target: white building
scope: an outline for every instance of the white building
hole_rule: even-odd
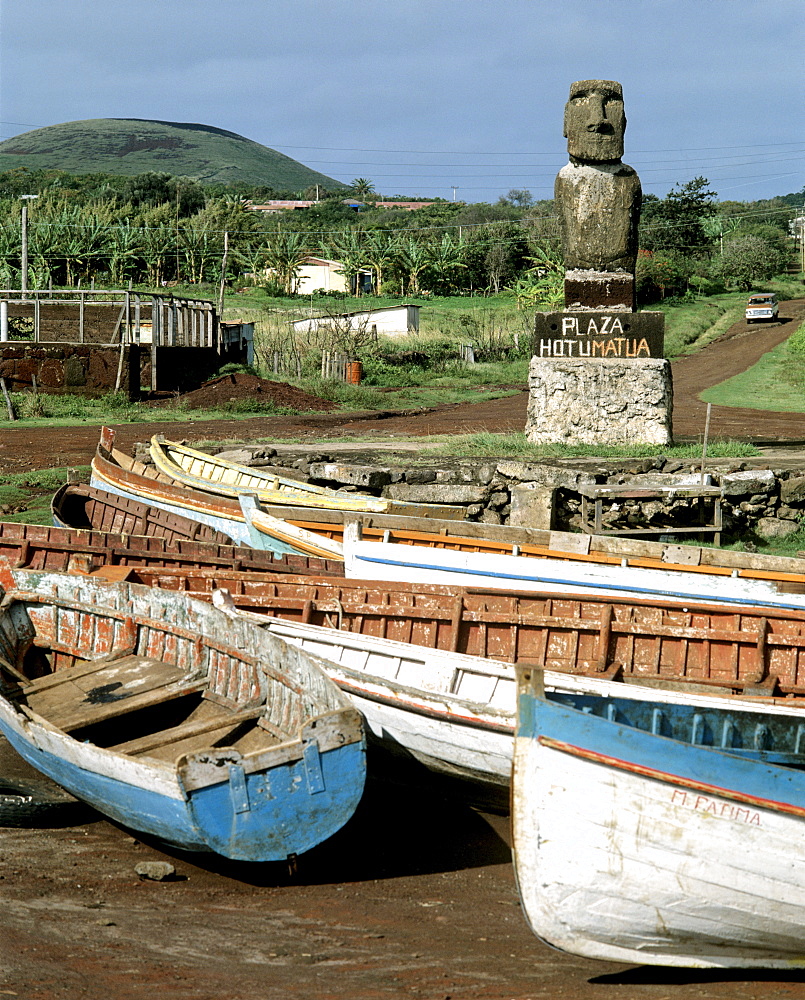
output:
[[[409,303],[350,313],[324,315],[296,321],[292,324],[295,331],[300,333],[329,328],[337,328],[341,330],[364,330],[375,333],[379,336],[402,336],[419,332],[419,305]]]

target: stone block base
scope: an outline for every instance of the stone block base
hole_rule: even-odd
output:
[[[640,443],[667,445],[672,443],[672,380],[670,364],[666,359],[607,359],[593,360],[545,358],[534,357],[531,361],[529,383],[530,394],[525,434],[532,443],[557,443],[595,445],[621,445]]]
[[[565,271],[564,287],[565,307],[568,311],[584,309],[601,310],[621,310],[633,312],[635,308],[635,283],[633,274],[622,272],[610,272],[576,269]]]

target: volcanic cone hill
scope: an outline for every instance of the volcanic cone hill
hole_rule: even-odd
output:
[[[345,187],[343,183],[309,168],[287,156],[235,133],[207,125],[149,120],[112,118],[83,120],[48,126],[0,142],[0,172],[22,167],[32,170],[61,170],[73,174],[101,173],[128,176],[152,172],[190,177],[203,183],[228,183],[243,182],[269,186],[277,190],[299,190],[318,184],[330,190]]]

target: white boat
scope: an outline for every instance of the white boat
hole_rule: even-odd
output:
[[[409,755],[433,771],[468,780],[491,789],[509,789],[516,716],[516,677],[514,664],[352,632],[237,610],[230,594],[223,590],[213,592],[213,603],[230,614],[258,623],[271,633],[319,658],[328,673],[365,716],[369,731],[390,749]],[[616,697],[637,702],[649,700],[658,705],[697,706],[703,710],[729,705],[734,712],[758,713],[758,699],[649,688],[593,676],[546,670],[545,684],[548,691]],[[788,718],[799,710],[778,702],[760,706],[769,718]]]
[[[699,967],[802,968],[805,931],[805,721],[796,711],[774,726],[767,715],[741,717],[729,704],[710,713],[694,710],[684,728],[674,724],[666,736],[667,708],[647,703],[636,712],[603,698],[599,705],[563,703],[543,694],[537,670],[522,672],[512,786],[513,859],[524,913],[534,933],[554,947],[589,958],[631,963]]]
[[[632,598],[655,598],[674,603],[712,601],[751,606],[768,606],[785,609],[805,609],[805,593],[792,591],[805,589],[801,582],[740,575],[737,569],[729,574],[707,571],[702,567],[687,567],[616,565],[562,558],[554,558],[467,551],[362,539],[359,523],[345,525],[343,547],[345,574],[348,578],[468,587],[478,587],[524,592],[553,592],[558,594]]]

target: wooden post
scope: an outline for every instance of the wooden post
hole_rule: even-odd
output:
[[[705,481],[705,464],[707,452],[711,411],[711,403],[707,404],[705,427],[702,449],[702,455],[700,473],[700,485],[704,485]]]
[[[4,378],[0,378],[0,388],[4,397],[8,413],[9,420],[13,421],[17,419],[10,396],[6,387],[6,383]]]
[[[223,254],[218,306],[218,316],[219,322],[222,321],[224,308],[224,291],[228,252],[228,231],[224,232],[224,249]]]
[[[79,308],[79,342],[84,344],[85,332],[85,297],[83,292],[80,293]]]

